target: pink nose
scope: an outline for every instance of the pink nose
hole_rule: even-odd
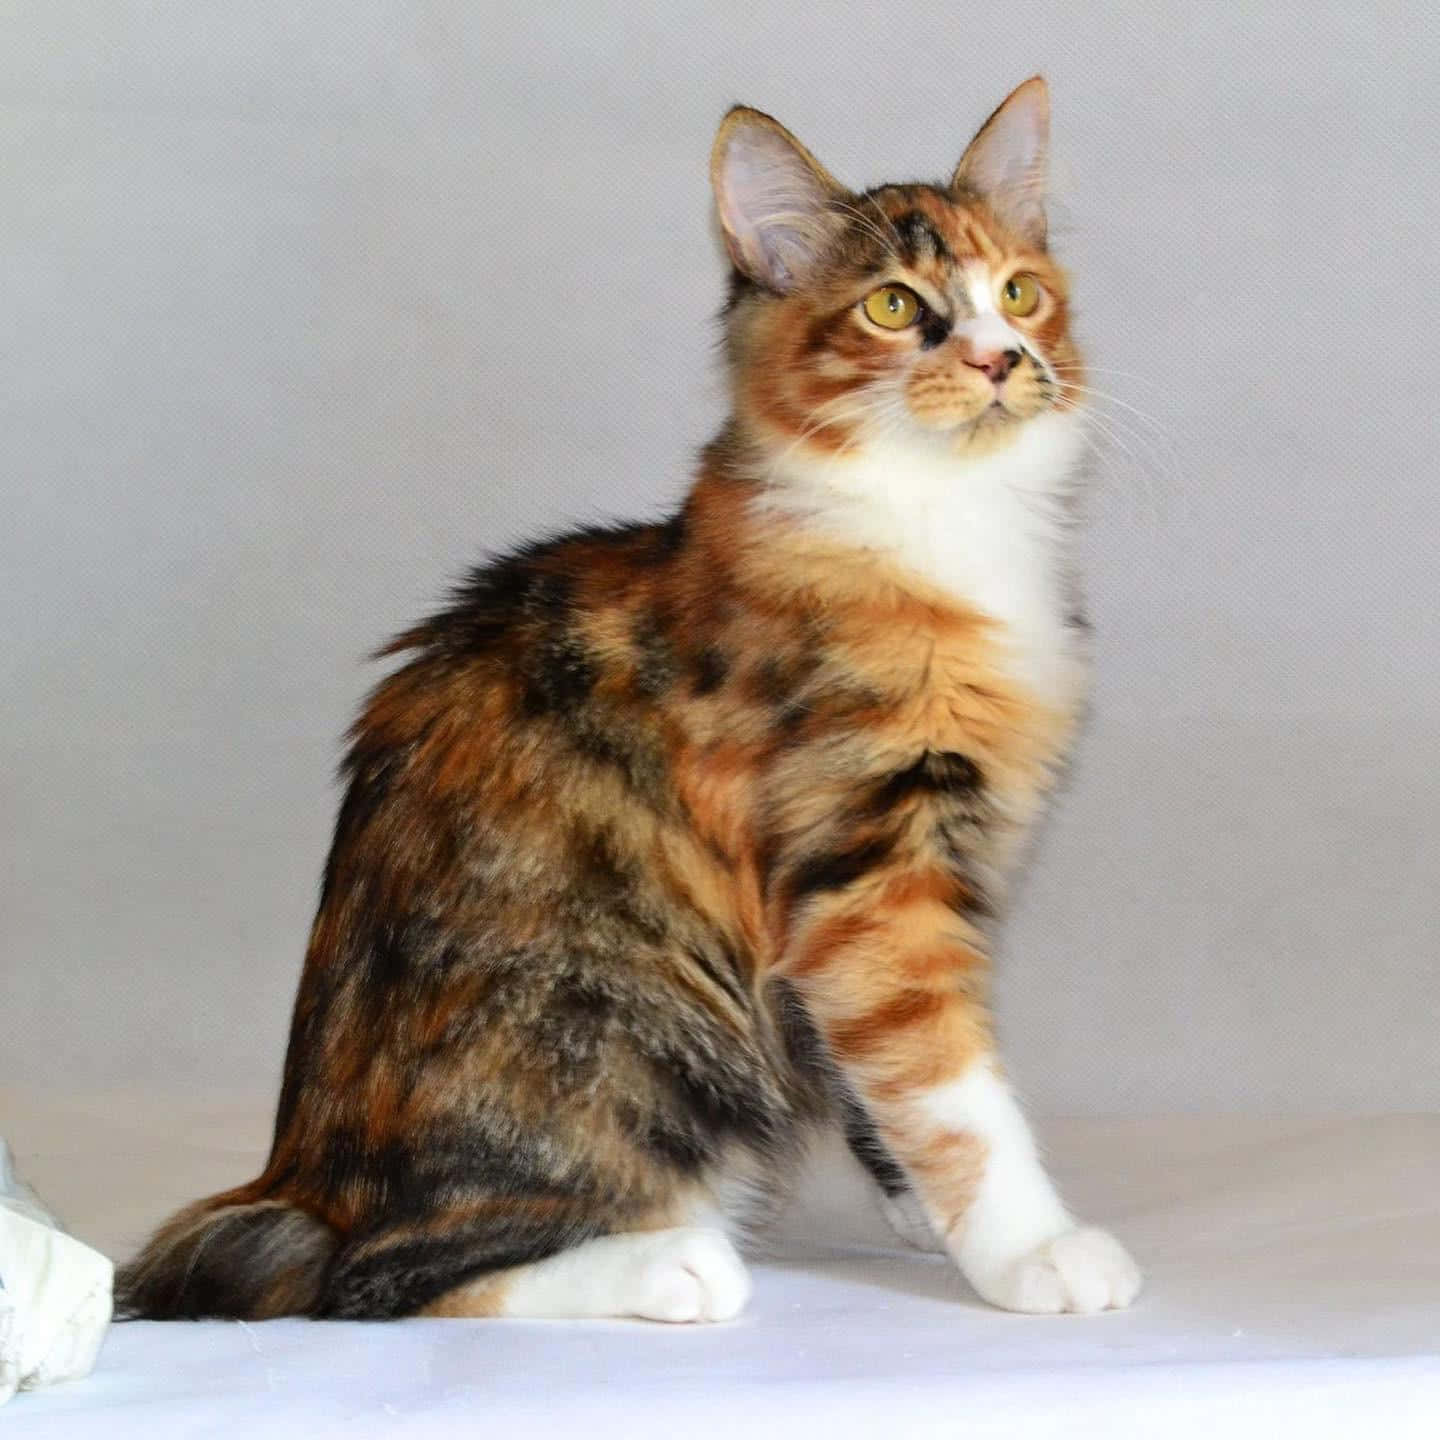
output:
[[[1012,348],[1001,351],[991,350],[982,352],[967,350],[962,352],[962,357],[966,365],[981,371],[997,386],[1002,383],[1023,357],[1020,350]]]

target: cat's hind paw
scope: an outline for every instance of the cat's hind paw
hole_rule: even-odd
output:
[[[715,1322],[732,1319],[742,1311],[750,1295],[751,1284],[747,1270],[729,1240],[720,1231],[696,1226],[655,1233],[649,1253],[640,1258],[632,1313],[644,1318],[673,1323]]]

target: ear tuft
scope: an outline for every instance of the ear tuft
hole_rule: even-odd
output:
[[[1049,101],[1047,83],[1038,74],[1020,85],[989,117],[966,151],[952,179],[952,190],[978,192],[1000,219],[1034,245],[1044,247],[1047,230],[1045,209],[1049,132]]]
[[[711,172],[718,213],[727,248],[736,268],[758,284],[781,293],[794,289],[810,272],[833,239],[839,223],[829,203],[845,192],[802,144],[769,115],[738,105],[724,117],[712,149]]]

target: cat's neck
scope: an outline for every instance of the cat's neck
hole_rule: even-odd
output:
[[[1083,669],[1080,643],[1070,620],[1074,605],[1069,549],[1074,527],[1074,489],[1084,447],[1082,422],[1075,413],[1053,412],[1025,423],[1010,442],[973,455],[921,440],[881,438],[836,459],[815,460],[796,453],[778,456],[761,474],[748,508],[760,543],[833,543],[867,556],[882,557],[900,573],[992,618],[1001,628],[1012,671],[1043,699],[1068,705],[1076,697]]]

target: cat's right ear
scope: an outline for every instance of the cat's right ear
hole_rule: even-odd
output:
[[[831,242],[842,223],[830,204],[845,191],[798,140],[773,118],[749,107],[736,106],[725,115],[712,148],[711,174],[721,228],[731,260],[743,274],[765,288],[784,294],[801,284]]]

